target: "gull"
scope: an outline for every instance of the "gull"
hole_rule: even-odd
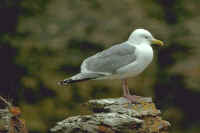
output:
[[[153,57],[153,50],[151,45],[155,44],[159,46],[163,46],[164,44],[162,41],[155,39],[149,31],[144,29],[137,29],[132,32],[127,41],[121,43],[113,46],[94,55],[87,58],[83,61],[81,65],[81,72],[71,77],[58,82],[59,85],[69,85],[69,84],[83,81],[92,80],[114,79],[118,79],[122,80],[123,96],[128,99],[131,103],[136,103],[136,101],[138,96],[130,94],[128,87],[127,79],[131,77],[134,77],[138,75],[143,72],[152,61]]]

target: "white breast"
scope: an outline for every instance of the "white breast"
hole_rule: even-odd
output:
[[[118,73],[116,77],[123,78],[132,77],[136,76],[142,72],[152,61],[153,57],[153,50],[151,46],[146,44],[141,44],[136,46],[136,51],[135,51],[137,56],[136,61],[135,61],[132,63],[119,69],[117,72]]]

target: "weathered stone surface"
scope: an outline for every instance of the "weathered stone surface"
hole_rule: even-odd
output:
[[[9,111],[7,110],[9,109],[0,109],[0,133],[3,133],[8,131],[9,126],[9,122],[11,115]]]
[[[72,117],[70,117],[62,121],[57,123],[56,126],[51,129],[52,132],[67,133],[116,133],[114,132],[121,133],[167,133],[167,131],[170,125],[170,123],[164,120],[160,117],[161,111],[157,110],[151,98],[138,97],[137,102],[137,104],[131,104],[124,98],[114,98],[95,100],[91,100],[87,102],[87,104],[90,110],[92,110],[93,114],[89,115],[80,115]]]
[[[4,108],[2,109],[0,109],[0,133],[28,133],[28,129],[27,131],[25,120],[20,118],[21,113],[21,109],[18,107],[14,106],[9,102],[1,96],[0,97],[0,101],[3,101],[3,103],[5,107],[1,106]]]

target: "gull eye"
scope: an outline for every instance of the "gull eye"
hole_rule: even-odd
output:
[[[145,39],[148,39],[147,35],[146,37],[145,35]]]

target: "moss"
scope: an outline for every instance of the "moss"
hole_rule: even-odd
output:
[[[142,131],[150,133],[167,133],[167,131],[169,124],[167,121],[161,119],[161,117],[157,116],[156,117],[152,116],[146,116],[148,117],[144,117],[144,124],[143,124],[141,129],[139,130]]]
[[[155,116],[161,113],[160,112],[160,111],[156,109],[155,104],[153,103],[146,102],[142,102],[139,104],[135,104],[137,105],[133,106],[133,109],[139,112],[139,114],[144,115],[150,115],[148,114]]]

